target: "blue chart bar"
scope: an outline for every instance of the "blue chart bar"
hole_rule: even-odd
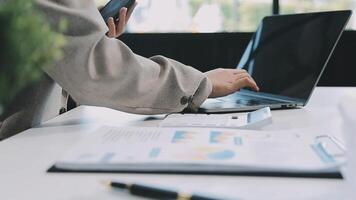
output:
[[[110,162],[115,155],[115,153],[106,153],[101,159],[100,161],[106,163]]]
[[[234,145],[241,146],[243,143],[243,139],[240,137],[233,137],[233,134],[227,132],[211,131],[210,134],[210,138],[209,140],[210,144],[220,144],[233,143]]]
[[[211,131],[210,134],[210,143],[212,144],[216,144],[220,143],[219,139],[220,137],[223,133],[216,131]]]
[[[150,151],[149,158],[157,158],[159,155],[161,151],[161,148],[154,148]]]
[[[243,142],[241,137],[235,137],[234,140],[234,144],[238,146],[240,146],[244,143]]]
[[[173,137],[172,142],[173,143],[183,143],[193,140],[192,133],[191,133],[184,131],[176,131]]]

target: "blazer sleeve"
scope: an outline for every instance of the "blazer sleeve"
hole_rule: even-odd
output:
[[[45,71],[80,104],[85,105],[102,106],[133,113],[144,114],[156,114],[178,112],[188,107],[194,110],[199,107],[212,91],[212,85],[206,75],[191,67],[162,56],[155,56],[148,59],[138,55],[118,39],[113,39],[106,36],[108,29],[105,23],[97,9],[93,0],[37,0],[36,6],[48,19],[54,29],[59,26],[59,20],[66,20],[68,25],[64,35],[67,41],[64,51],[64,58]]]

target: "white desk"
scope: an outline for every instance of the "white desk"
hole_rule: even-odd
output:
[[[93,199],[138,199],[123,192],[113,191],[101,185],[98,181],[116,178],[126,181],[139,181],[148,183],[172,186],[178,188],[199,191],[206,191],[218,195],[227,195],[231,197],[247,199],[345,199],[344,195],[346,180],[287,178],[227,176],[181,175],[157,175],[127,174],[62,174],[46,173],[47,169],[70,148],[93,129],[103,124],[118,126],[136,125],[141,126],[157,126],[158,120],[144,121],[148,116],[128,114],[104,108],[81,106],[63,115],[49,121],[37,128],[33,128],[0,143],[0,200],[32,199],[64,199],[77,200],[82,199],[86,200]],[[312,128],[317,130],[315,134],[326,133],[333,133],[340,138],[340,116],[337,109],[338,102],[346,93],[356,93],[356,88],[317,88],[307,107],[301,109],[273,111],[273,124],[263,128],[267,130],[308,129]]]

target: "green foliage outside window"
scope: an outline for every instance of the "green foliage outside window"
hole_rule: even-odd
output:
[[[0,106],[5,106],[19,90],[23,89],[27,85],[37,80],[41,77],[43,68],[49,67],[55,61],[62,57],[62,53],[61,49],[65,43],[63,36],[53,31],[45,19],[34,7],[34,0],[10,0],[4,1],[0,0],[0,23],[1,27],[0,32]],[[65,24],[63,21],[57,29],[61,30],[65,29]],[[0,107],[0,113],[2,112]]]
[[[223,16],[224,21],[223,22],[223,27],[224,31],[228,32],[243,31],[252,31],[256,29],[261,19],[264,17],[272,14],[272,1],[260,1],[262,2],[257,1],[237,0],[190,0],[191,10],[191,15],[195,15],[197,11],[203,4],[210,3],[215,3],[219,5],[221,9]]]

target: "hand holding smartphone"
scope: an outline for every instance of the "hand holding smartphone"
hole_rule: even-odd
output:
[[[129,9],[134,5],[135,1],[136,0],[110,0],[100,11],[101,14],[105,22],[108,22],[109,17],[113,17],[115,21],[119,21],[119,12],[121,8],[125,7]]]

